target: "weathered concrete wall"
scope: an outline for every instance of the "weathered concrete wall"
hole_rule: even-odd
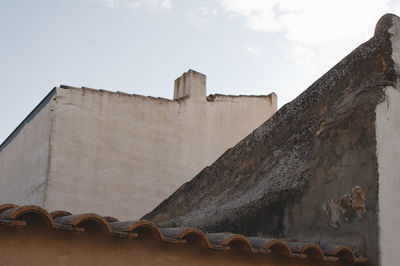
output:
[[[51,126],[51,122],[54,91],[52,91],[18,127],[0,147],[0,202],[10,202],[18,204],[34,204],[43,206],[45,198],[49,155],[49,149]]]
[[[382,177],[378,170],[379,156],[377,150],[376,119],[384,120],[387,114],[380,114],[377,118],[376,109],[385,99],[385,88],[396,87],[400,77],[395,56],[399,49],[392,45],[393,38],[400,38],[400,33],[393,33],[393,28],[400,20],[397,16],[387,14],[381,18],[377,24],[374,37],[357,48],[290,103],[284,106],[267,121],[194,178],[179,189],[144,218],[155,222],[163,227],[176,226],[187,227],[194,226],[208,232],[226,231],[248,235],[260,235],[321,243],[346,244],[369,259],[366,265],[379,265],[380,255],[379,239],[386,236],[379,234],[379,217],[391,225],[383,229],[394,238],[382,249],[385,258],[385,247],[395,252],[394,243],[400,240],[394,232],[396,220],[391,212],[396,200],[391,193],[381,199],[380,184],[388,179],[388,188],[399,191],[397,181]],[[390,176],[398,172],[399,157],[397,144],[392,144],[385,157],[393,156],[392,161],[385,160],[383,175]],[[385,132],[391,131],[390,136],[383,138],[387,146],[393,141],[398,142],[398,128],[385,125]],[[392,107],[392,124],[398,121],[399,107]],[[389,204],[379,215],[379,205],[382,199]],[[393,102],[398,99],[393,95],[389,95]]]
[[[85,89],[66,89],[58,88],[55,107],[55,115],[51,144],[51,163],[46,208],[52,210],[63,208],[76,212],[94,212],[107,214],[122,219],[132,219],[139,218],[152,209],[181,185],[190,179],[203,168],[211,163],[228,148],[247,135],[276,111],[276,95],[253,97],[213,96],[207,100],[199,97],[186,97],[180,100],[170,100]],[[196,86],[192,86],[190,93],[196,93]]]

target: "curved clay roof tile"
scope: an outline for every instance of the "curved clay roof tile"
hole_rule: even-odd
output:
[[[18,226],[25,222],[19,220],[23,214],[37,214],[49,225],[53,228],[65,230],[83,231],[88,225],[84,223],[88,221],[93,221],[99,224],[103,228],[107,235],[118,237],[126,237],[131,238],[139,236],[148,236],[159,241],[175,243],[186,243],[190,244],[203,243],[205,247],[212,249],[220,250],[239,249],[251,253],[269,253],[289,257],[304,258],[308,257],[314,259],[320,260],[337,261],[339,260],[351,263],[362,263],[368,260],[363,257],[355,255],[354,251],[347,246],[323,244],[320,246],[314,243],[290,241],[261,237],[246,237],[242,235],[230,233],[211,233],[207,234],[197,228],[186,227],[170,228],[160,228],[153,222],[141,220],[137,221],[112,222],[113,219],[93,213],[71,215],[66,211],[55,211],[50,214],[45,210],[37,206],[24,206],[20,207],[12,204],[4,204],[0,206],[0,223],[10,226]]]
[[[80,227],[81,224],[88,221],[92,221],[97,223],[104,229],[102,230],[107,236],[111,235],[111,230],[110,225],[107,221],[106,219],[99,215],[94,213],[87,213],[83,214],[80,214],[63,216],[55,219],[55,222],[58,224],[75,227]]]
[[[1,204],[0,207],[0,213],[4,211],[12,208],[15,208],[20,207],[18,205],[14,204],[6,203],[8,204]]]
[[[54,219],[65,216],[69,215],[73,215],[70,212],[61,210],[56,210],[58,211],[54,211],[49,214],[52,216],[53,220]]]
[[[178,227],[174,228],[160,228],[161,231],[163,235],[167,238],[172,239],[185,240],[189,242],[198,244],[205,247],[212,248],[212,245],[206,235],[202,230],[196,228],[188,227]]]
[[[140,220],[141,221],[132,221],[116,222],[110,223],[110,227],[111,227],[113,233],[137,233],[139,236],[144,235],[143,230],[150,234],[154,239],[160,241],[164,241],[165,239],[158,226],[152,222]]]
[[[223,233],[208,233],[210,234],[206,234],[206,235],[211,243],[215,245],[219,245],[228,246],[232,248],[238,248],[241,250],[248,252],[254,253],[253,250],[252,246],[247,238],[242,235],[237,234]]]
[[[38,206],[32,205],[27,205],[18,207],[12,208],[10,208],[0,213],[0,219],[11,220],[18,220],[22,215],[27,214],[35,214],[39,215],[46,224],[47,225],[52,228],[56,228],[57,227],[53,219],[49,213],[44,209]]]
[[[330,260],[326,258],[325,258],[324,254],[320,247],[317,245],[312,243],[302,242],[290,242],[288,241],[287,243],[290,248],[292,253],[297,253],[303,255],[305,255],[315,260]]]

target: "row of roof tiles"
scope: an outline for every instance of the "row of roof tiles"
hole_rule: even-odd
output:
[[[185,228],[181,227],[173,228],[161,228],[152,222],[143,220],[137,221],[118,221],[115,217],[103,216],[93,213],[77,214],[73,215],[66,211],[57,211],[49,213],[41,207],[32,205],[20,206],[13,204],[2,204],[0,207],[0,225],[18,227],[28,225],[23,217],[30,214],[40,216],[42,221],[48,226],[53,229],[80,232],[85,232],[85,222],[91,221],[97,223],[102,229],[102,233],[109,237],[118,237],[132,239],[147,236],[156,241],[172,243],[185,243],[198,245],[214,250],[225,251],[235,248],[253,254],[259,253],[264,254],[278,255],[302,259],[307,258],[323,261],[344,261],[352,263],[365,263],[367,259],[356,254],[349,247],[342,245],[318,245],[314,243],[282,240],[262,237],[246,237],[242,235],[230,233],[206,233],[199,229],[195,228]]]

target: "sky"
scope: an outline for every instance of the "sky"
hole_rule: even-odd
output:
[[[278,97],[278,108],[292,100],[355,48],[372,37],[376,23],[384,13],[400,14],[400,0],[203,0],[0,0],[0,144],[53,88],[62,84],[168,98],[172,98],[174,80],[190,68],[207,75],[207,94],[213,93],[255,95],[265,95],[275,91]]]

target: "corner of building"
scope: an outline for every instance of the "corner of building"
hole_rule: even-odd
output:
[[[47,209],[49,207],[48,198],[49,189],[51,189],[52,171],[52,163],[53,155],[52,157],[53,145],[55,124],[57,108],[57,101],[59,97],[63,97],[65,92],[66,87],[64,89],[62,85],[58,86],[53,89],[55,91],[54,95],[53,102],[51,109],[50,118],[50,128],[48,144],[48,155],[46,169],[46,188],[44,192],[43,199],[43,204],[42,206]]]
[[[49,154],[52,109],[56,91],[54,88],[49,93],[19,125],[0,146],[0,201],[5,202],[11,202],[17,204],[33,204],[44,207],[45,195],[47,188],[47,173]]]
[[[389,86],[384,89],[384,100],[376,106],[376,152],[378,167],[378,178],[379,188],[378,197],[379,203],[378,218],[379,240],[380,265],[397,265],[397,244],[400,240],[400,233],[398,229],[398,224],[400,224],[400,216],[398,209],[400,183],[399,175],[400,171],[400,164],[398,160],[400,157],[400,78],[400,18],[394,15],[388,14],[381,18],[381,24],[391,25],[388,30],[391,35],[392,53],[392,57],[397,76],[397,81],[395,86]]]

